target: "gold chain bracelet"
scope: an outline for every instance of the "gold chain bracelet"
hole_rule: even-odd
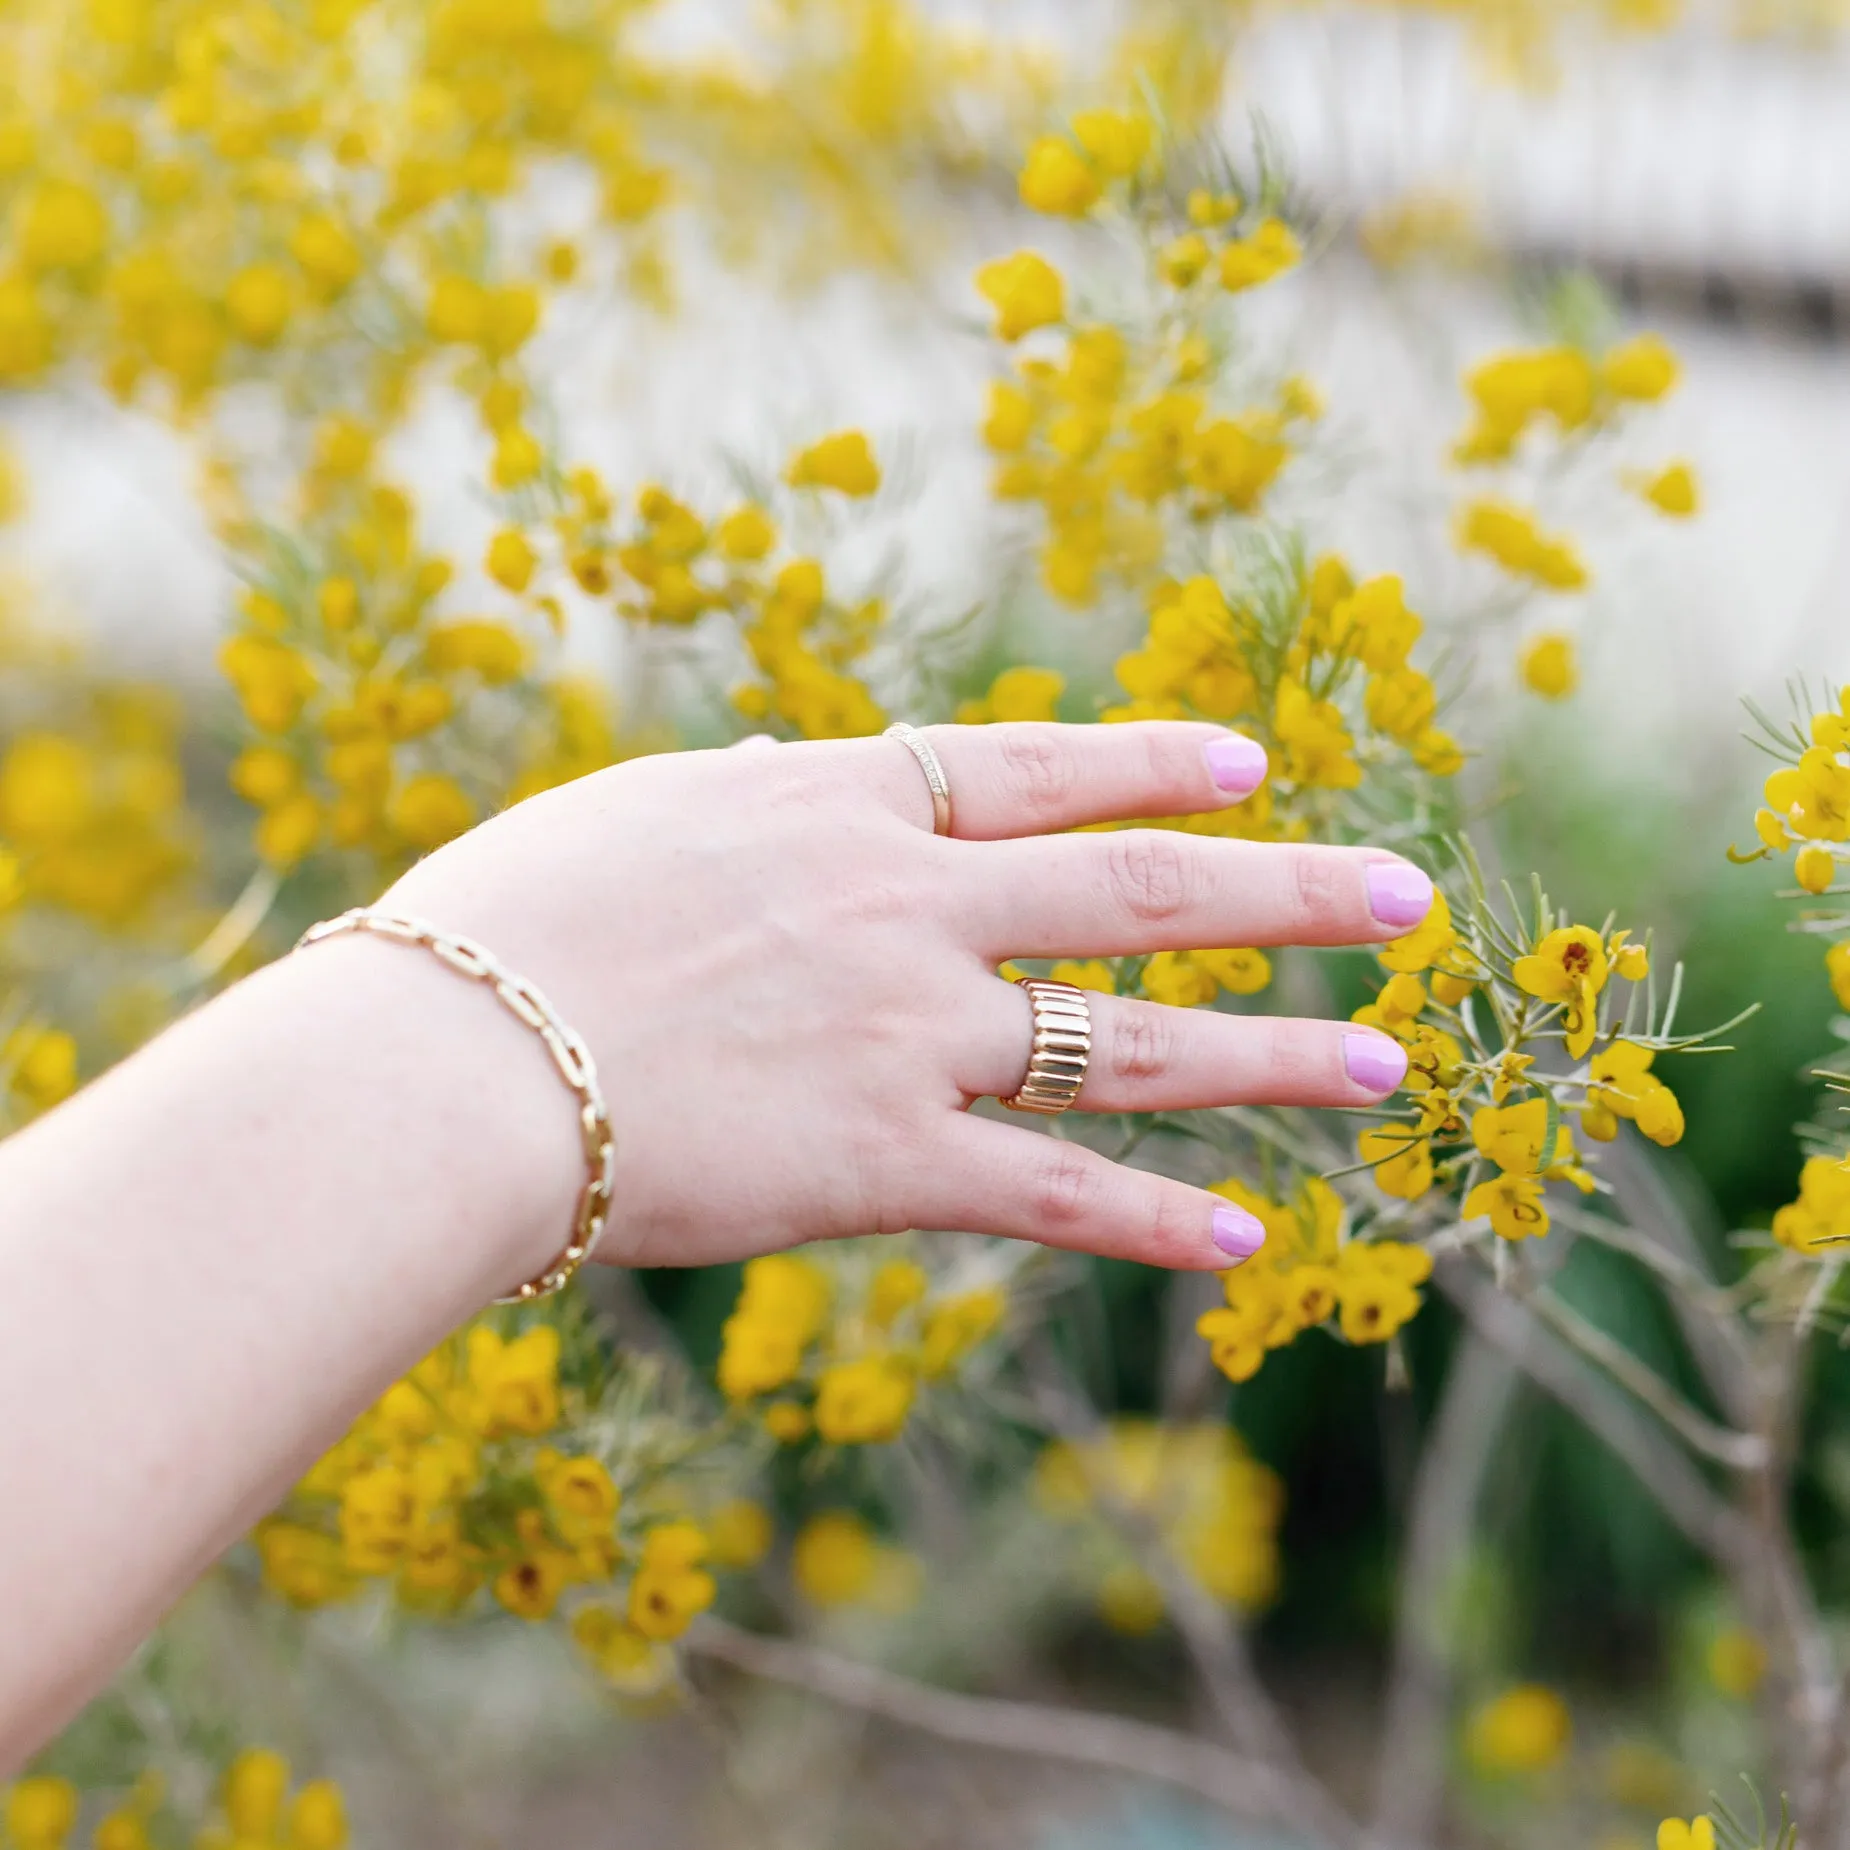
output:
[[[613,1133],[591,1052],[537,988],[502,965],[482,944],[408,916],[363,906],[308,928],[295,946],[296,951],[341,934],[363,932],[427,949],[455,973],[486,985],[512,1014],[541,1037],[560,1075],[578,1101],[582,1145],[589,1177],[579,1197],[570,1239],[548,1268],[497,1303],[525,1303],[561,1290],[592,1254],[608,1223],[612,1197]]]

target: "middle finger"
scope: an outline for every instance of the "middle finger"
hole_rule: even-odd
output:
[[[973,949],[994,963],[1008,957],[1075,958],[1228,947],[1365,944],[1399,937],[1421,922],[1432,903],[1433,883],[1412,864],[1380,850],[1227,840],[1153,828],[964,844],[955,863],[968,871],[958,900]]]

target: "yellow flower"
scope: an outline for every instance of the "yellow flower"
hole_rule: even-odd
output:
[[[1417,1201],[1433,1187],[1434,1179],[1430,1140],[1407,1125],[1365,1130],[1358,1138],[1358,1153],[1361,1159],[1372,1164],[1374,1181],[1388,1196]]]
[[[1097,201],[1101,190],[1098,176],[1091,164],[1063,137],[1050,135],[1038,138],[1029,148],[1019,179],[1019,194],[1022,202],[1034,211],[1057,216],[1082,216]]]
[[[1772,1232],[1778,1243],[1801,1253],[1815,1253],[1850,1242],[1850,1169],[1843,1161],[1827,1156],[1813,1156],[1802,1167],[1798,1200],[1779,1209],[1773,1217]]]
[[[1211,259],[1211,249],[1206,239],[1198,233],[1191,232],[1178,237],[1165,246],[1158,256],[1159,272],[1166,283],[1175,288],[1187,288],[1205,272]]]
[[[717,1508],[706,1522],[711,1557],[717,1565],[737,1570],[750,1569],[768,1553],[774,1535],[773,1518],[763,1504],[747,1499],[735,1499]]]
[[[1563,1005],[1567,1050],[1574,1059],[1584,1058],[1598,1031],[1597,999],[1608,978],[1607,951],[1597,932],[1580,925],[1552,930],[1538,943],[1532,953],[1515,960],[1511,971],[1518,988],[1544,1002]]]
[[[778,1444],[796,1444],[809,1436],[813,1429],[813,1421],[808,1409],[794,1402],[782,1401],[767,1406],[762,1417],[765,1430]]]
[[[983,266],[976,274],[977,289],[996,310],[995,332],[999,338],[1009,343],[1040,327],[1059,322],[1065,315],[1064,285],[1060,273],[1034,252],[1023,251]]]
[[[93,192],[80,184],[48,178],[39,182],[19,203],[15,226],[15,250],[27,268],[42,270],[77,270],[92,264],[105,250],[110,228],[105,208]]]
[[[608,1535],[621,1501],[621,1493],[601,1461],[587,1455],[569,1457],[543,1452],[535,1467],[536,1480],[561,1537],[571,1543]]]
[[[827,488],[857,498],[871,495],[880,487],[881,475],[866,435],[858,430],[846,430],[825,437],[793,456],[785,472],[785,480],[793,487]]]
[[[674,1656],[661,1644],[643,1635],[608,1606],[588,1604],[574,1613],[570,1627],[573,1641],[614,1689],[633,1695],[653,1694],[667,1682],[673,1671]]]
[[[1809,843],[1795,856],[1794,873],[1799,886],[1805,891],[1815,895],[1827,892],[1835,880],[1837,862],[1831,850],[1817,843]]]
[[[1276,217],[1267,217],[1247,237],[1230,242],[1222,251],[1219,272],[1222,287],[1234,293],[1265,284],[1296,266],[1302,257],[1301,245],[1292,230]]]
[[[286,1840],[291,1850],[342,1850],[349,1840],[344,1801],[340,1788],[332,1781],[323,1779],[303,1783],[290,1805]]]
[[[860,1517],[846,1511],[825,1511],[810,1519],[798,1535],[792,1549],[792,1570],[797,1586],[806,1598],[820,1606],[850,1605],[865,1596],[875,1580],[882,1548]]]
[[[1480,1771],[1493,1775],[1523,1775],[1544,1772],[1562,1760],[1570,1744],[1572,1732],[1571,1716],[1559,1695],[1544,1686],[1531,1684],[1512,1687],[1476,1708],[1469,1719],[1466,1736],[1467,1753]]]
[[[390,807],[390,819],[396,834],[415,848],[426,849],[437,847],[468,830],[476,819],[475,806],[453,779],[439,773],[423,773],[412,778],[395,794]]]
[[[1000,1326],[1009,1305],[1005,1288],[996,1285],[980,1287],[946,1298],[931,1306],[926,1314],[920,1349],[920,1371],[928,1379],[942,1378]]]
[[[1582,1119],[1591,1135],[1601,1136],[1604,1118],[1633,1120],[1644,1135],[1665,1146],[1678,1142],[1683,1134],[1684,1120],[1680,1105],[1668,1087],[1650,1072],[1654,1051],[1621,1039],[1594,1056],[1590,1064],[1587,1110]]]
[[[507,589],[516,593],[524,591],[530,582],[538,561],[534,550],[524,534],[517,529],[509,528],[497,532],[490,541],[485,560],[486,569],[490,577]]]
[[[1688,463],[1675,463],[1637,482],[1638,492],[1660,512],[1670,518],[1683,519],[1694,517],[1700,510],[1700,488],[1694,471]]]
[[[550,1617],[569,1581],[569,1558],[560,1551],[542,1548],[509,1564],[494,1579],[491,1589],[497,1602],[513,1616],[537,1623]]]
[[[724,558],[741,563],[757,562],[770,554],[777,542],[776,528],[761,507],[747,504],[726,515],[715,527],[713,537],[715,546]],[[878,473],[876,468],[875,479],[877,485]]]
[[[76,1090],[78,1077],[78,1050],[74,1038],[64,1030],[26,1025],[13,1030],[0,1045],[0,1069],[6,1069],[11,1089],[35,1108],[43,1111],[57,1104]]]
[[[998,673],[984,698],[961,703],[956,717],[961,724],[1028,721],[1054,721],[1057,717],[1058,701],[1066,686],[1065,676],[1054,670],[1022,665]]]
[[[1221,988],[1229,993],[1242,996],[1256,994],[1265,989],[1271,980],[1271,968],[1268,957],[1252,947],[1200,951],[1189,953],[1195,964]]]
[[[1212,1000],[1217,992],[1216,980],[1187,953],[1163,952],[1152,956],[1145,965],[1140,980],[1144,995],[1155,1001],[1176,1007],[1192,1007]]]
[[[1076,113],[1071,122],[1072,134],[1095,168],[1108,179],[1122,179],[1134,176],[1147,158],[1151,144],[1151,123],[1147,116],[1122,110],[1098,109]]]
[[[1025,391],[1007,382],[995,381],[989,388],[988,412],[982,430],[983,440],[989,449],[1001,455],[1013,455],[1025,449],[1032,435],[1035,422],[1034,402]]]
[[[475,1420],[486,1437],[505,1431],[537,1436],[549,1432],[559,1419],[558,1367],[560,1348],[559,1330],[552,1324],[535,1324],[509,1343],[483,1324],[471,1325],[466,1338],[467,1377],[477,1399]]]
[[[265,1749],[248,1749],[237,1755],[225,1773],[220,1797],[227,1820],[235,1836],[262,1842],[275,1837],[289,1788],[290,1768],[281,1755]]]
[[[1543,1204],[1544,1186],[1539,1176],[1508,1171],[1476,1186],[1466,1197],[1462,1208],[1465,1219],[1489,1218],[1494,1233],[1505,1240],[1516,1241],[1533,1236],[1546,1236],[1550,1219]]]
[[[1601,380],[1607,390],[1617,397],[1641,402],[1655,402],[1668,394],[1678,382],[1680,370],[1676,356],[1660,337],[1647,333],[1615,347],[1606,354],[1600,365]]]
[[[1353,1345],[1387,1341],[1420,1310],[1421,1300],[1412,1280],[1395,1263],[1382,1263],[1367,1245],[1344,1248],[1345,1256],[1356,1255],[1353,1262],[1344,1266],[1338,1276],[1339,1321],[1344,1338]],[[1404,1252],[1418,1252],[1412,1248],[1399,1248]]]
[[[251,344],[267,346],[275,343],[287,326],[294,302],[289,276],[280,266],[264,263],[247,267],[231,279],[226,292],[226,312],[240,335]]]
[[[76,1826],[79,1800],[76,1788],[66,1779],[50,1776],[34,1776],[21,1779],[8,1790],[5,1797],[4,1818],[8,1840],[20,1850],[57,1850]]]
[[[1850,939],[1829,945],[1825,958],[1827,973],[1834,997],[1840,1009],[1850,1012]]]
[[[881,1265],[874,1275],[867,1292],[867,1315],[870,1321],[882,1329],[888,1328],[909,1308],[923,1299],[929,1290],[930,1278],[924,1268],[909,1260],[892,1260]]]
[[[827,1442],[839,1444],[886,1443],[900,1437],[916,1390],[911,1370],[890,1356],[871,1356],[825,1368],[819,1380],[814,1411],[817,1433]]]
[[[1442,893],[1436,891],[1426,916],[1411,932],[1391,941],[1377,954],[1380,962],[1390,971],[1419,974],[1450,956],[1457,942],[1448,903]]]
[[[644,1538],[642,1558],[629,1589],[628,1622],[645,1637],[660,1641],[678,1637],[699,1613],[711,1605],[718,1589],[712,1576],[699,1566],[708,1551],[705,1533],[690,1522],[672,1522],[651,1529]]]
[[[1051,980],[1096,993],[1110,995],[1116,993],[1115,977],[1111,966],[1102,960],[1083,961],[1063,960],[1053,966],[1049,974]]]
[[[1569,539],[1545,534],[1527,511],[1507,503],[1484,499],[1467,504],[1460,512],[1457,533],[1460,549],[1485,553],[1512,575],[1528,578],[1544,589],[1562,592],[1581,591],[1589,582],[1589,573]]]
[[[1526,687],[1547,699],[1561,700],[1572,694],[1578,685],[1578,668],[1574,641],[1570,636],[1556,631],[1531,638],[1522,651],[1520,662],[1521,679]]]
[[[1715,1850],[1715,1834],[1712,1821],[1705,1813],[1686,1821],[1675,1818],[1666,1818],[1657,1826],[1656,1841],[1658,1850]]]

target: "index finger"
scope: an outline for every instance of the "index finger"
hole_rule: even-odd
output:
[[[1052,832],[1091,823],[1193,815],[1225,807],[1249,797],[1265,779],[1268,759],[1263,746],[1241,734],[1205,722],[1139,721],[1088,725],[1030,722],[929,726],[920,731],[942,765],[950,789],[951,835],[966,840],[998,840]],[[930,789],[914,764],[899,800],[929,828],[932,820]],[[903,765],[907,748],[895,739],[888,748]]]

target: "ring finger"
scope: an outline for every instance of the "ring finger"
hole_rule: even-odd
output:
[[[1074,1108],[1097,1112],[1183,1110],[1258,1103],[1300,1106],[1351,1106],[1377,1103],[1400,1086],[1408,1061],[1401,1043],[1378,1031],[1341,1022],[1228,1014],[1092,993],[1088,998],[1093,1037],[1085,1079]],[[972,1096],[1010,1097],[1022,1086],[1034,1030],[1031,1001],[1020,986],[996,980],[981,1016],[987,1028],[968,1048],[958,1083]]]

